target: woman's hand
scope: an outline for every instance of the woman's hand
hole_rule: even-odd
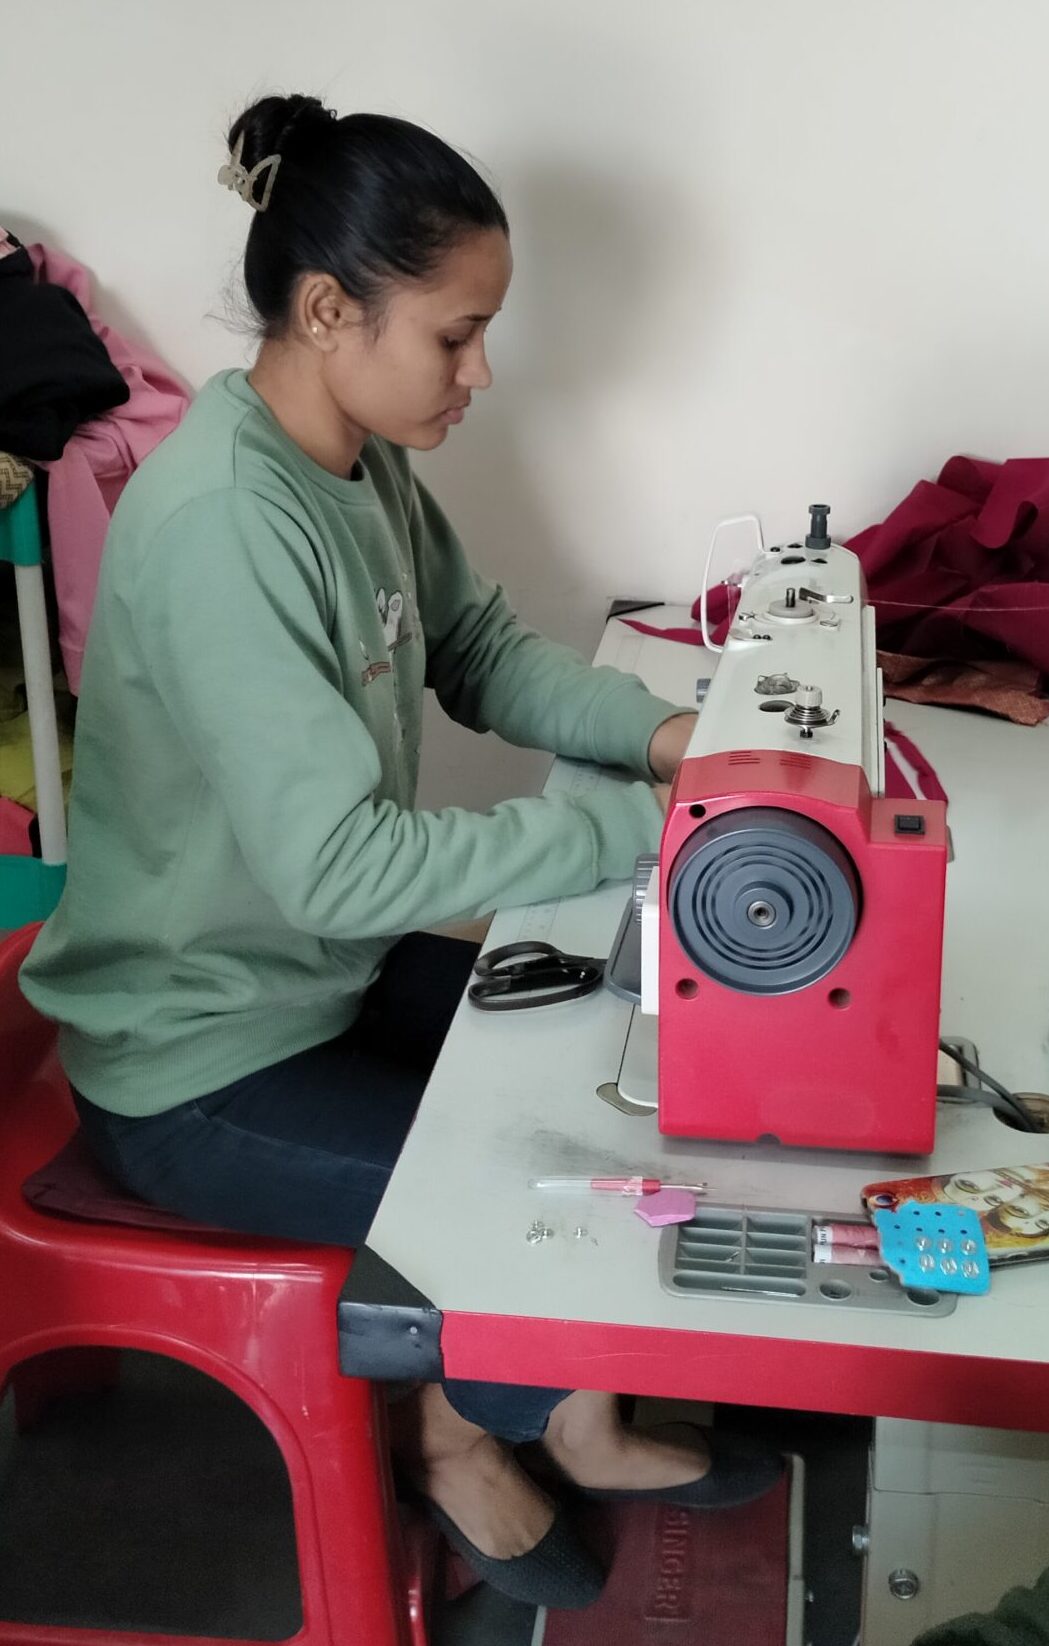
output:
[[[661,783],[672,782],[692,735],[697,719],[696,712],[684,712],[668,719],[659,725],[651,738],[648,748],[648,760],[652,772]]]
[[[662,811],[665,815],[668,807],[671,790],[669,784],[659,784],[653,786],[653,793]]]

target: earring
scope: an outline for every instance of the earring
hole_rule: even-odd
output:
[[[314,335],[319,335],[320,327],[316,324],[311,325],[311,330]]]

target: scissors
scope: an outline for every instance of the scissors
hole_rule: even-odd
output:
[[[564,953],[546,942],[524,940],[495,948],[479,958],[472,969],[477,980],[468,987],[468,999],[479,1009],[489,1011],[523,1010],[580,998],[597,989],[603,980],[605,965],[604,959]]]

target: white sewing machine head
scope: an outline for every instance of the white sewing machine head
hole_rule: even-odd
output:
[[[812,505],[812,528],[805,541],[764,549],[758,532],[757,554],[741,585],[739,603],[722,647],[715,640],[707,620],[707,579],[720,526],[713,537],[700,602],[701,624],[706,648],[719,654],[716,678],[688,751],[689,758],[730,750],[759,749],[800,750],[861,767],[873,794],[880,795],[884,787],[884,736],[880,671],[877,667],[873,609],[867,604],[861,568],[854,554],[831,541],[827,533],[828,506]]]
[[[721,648],[709,630],[706,586],[701,605],[704,639],[720,656],[690,744],[673,786],[658,861],[642,910],[642,1008],[659,1014],[659,1124],[666,1133],[747,1140],[769,1135],[799,1145],[923,1152],[932,1145],[935,1109],[946,830],[943,802],[884,799],[884,731],[873,622],[858,559],[827,536],[827,507],[816,504],[806,542],[758,550]]]

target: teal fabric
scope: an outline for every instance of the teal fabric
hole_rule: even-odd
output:
[[[38,565],[42,563],[43,553],[35,485],[30,485],[12,504],[0,510],[0,559],[16,566]]]

